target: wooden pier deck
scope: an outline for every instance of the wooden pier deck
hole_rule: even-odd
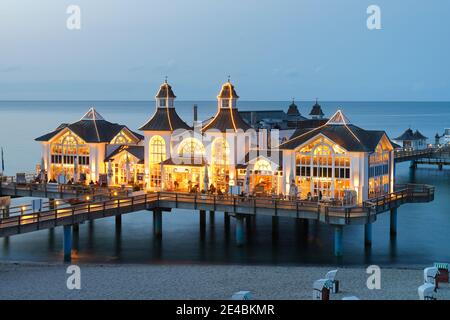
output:
[[[374,222],[378,214],[397,208],[403,204],[417,202],[429,202],[434,200],[434,188],[426,185],[404,185],[393,193],[364,202],[362,205],[350,206],[337,205],[325,202],[298,201],[292,200],[265,198],[243,198],[235,196],[216,196],[184,193],[158,192],[137,196],[112,198],[104,201],[92,201],[76,205],[52,209],[45,207],[41,212],[32,212],[26,210],[6,218],[0,217],[0,237],[8,236],[41,230],[63,225],[71,225],[101,218],[120,215],[141,210],[161,210],[180,209],[227,212],[235,216],[258,215],[275,216],[314,220],[333,225],[366,224]]]

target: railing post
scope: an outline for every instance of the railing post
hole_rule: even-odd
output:
[[[236,197],[233,197],[233,209],[236,214]]]
[[[216,210],[216,195],[213,195],[214,210],[215,212]]]
[[[277,203],[278,205],[278,200],[276,199],[274,201],[275,217],[276,216],[278,215],[277,207],[278,207]]]
[[[197,209],[197,194],[195,194],[194,197],[194,209]]]

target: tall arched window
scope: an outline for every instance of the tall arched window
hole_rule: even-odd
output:
[[[227,190],[229,182],[229,163],[230,149],[227,141],[223,138],[217,138],[213,141],[212,148],[212,163],[213,181],[216,187],[225,190]]]
[[[165,140],[160,136],[153,136],[150,141],[149,146],[150,144],[150,152],[149,156],[150,162],[150,187],[161,187],[162,176],[161,175],[161,167],[160,163],[166,159],[166,147]]]
[[[166,151],[165,140],[160,136],[153,136],[150,141],[150,163],[155,164],[155,163],[159,163],[165,160],[166,158]]]

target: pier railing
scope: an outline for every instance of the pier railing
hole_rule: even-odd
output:
[[[158,192],[126,197],[116,197],[110,196],[107,200],[97,201],[91,201],[84,199],[82,203],[70,205],[65,202],[64,206],[50,203],[42,208],[40,212],[30,212],[22,208],[14,215],[4,216],[0,215],[0,228],[16,228],[20,231],[22,227],[34,225],[31,231],[38,230],[43,223],[48,227],[56,226],[60,224],[69,224],[146,209],[159,208],[183,208],[203,210],[219,210],[225,208],[230,212],[237,214],[255,214],[264,213],[277,216],[281,214],[293,217],[302,217],[306,213],[308,218],[320,220],[328,223],[332,220],[341,219],[343,224],[349,224],[353,218],[367,218],[367,223],[373,216],[399,206],[404,203],[413,202],[428,202],[434,200],[434,187],[423,185],[414,185],[408,184],[397,186],[396,192],[368,200],[358,205],[340,205],[334,202],[324,201],[318,202],[280,198],[272,198],[256,197],[252,198],[228,195],[223,196],[202,194],[163,192]]]

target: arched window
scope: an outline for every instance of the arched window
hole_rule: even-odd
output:
[[[77,166],[78,174],[88,172],[90,150],[88,145],[80,138],[69,131],[51,142],[50,149],[51,154],[49,175],[52,179],[60,174],[64,174],[68,177],[73,177],[75,169],[74,166],[76,162]]]
[[[63,154],[66,155],[76,155],[77,153],[78,142],[76,138],[75,137],[71,135],[67,135],[62,141],[63,149]]]
[[[257,161],[254,166],[254,171],[268,172],[272,172],[272,167],[270,163],[267,160],[261,159]]]
[[[127,144],[128,142],[128,141],[124,135],[120,134],[115,138],[114,143],[115,144]]]
[[[188,138],[184,140],[183,140],[179,146],[178,151],[178,153],[179,157],[186,158],[193,158],[202,157],[205,153],[205,149],[203,145],[198,139],[192,138]]]
[[[153,136],[150,141],[150,163],[153,164],[158,164],[166,159],[166,153],[165,140],[160,136]]]
[[[229,173],[229,163],[230,149],[227,141],[223,138],[216,138],[212,144],[212,171],[213,175],[212,179],[216,187],[217,188],[226,191],[228,190],[229,180],[230,180]]]
[[[346,156],[344,150],[339,146],[326,139],[322,138],[307,145],[299,150],[296,155],[296,180],[303,197],[306,197],[308,193],[314,196],[322,196],[328,198],[342,198],[345,190],[350,188],[350,158]]]
[[[216,138],[213,143],[212,148],[212,160],[215,165],[228,165],[229,161],[230,149],[227,141],[223,138]]]

